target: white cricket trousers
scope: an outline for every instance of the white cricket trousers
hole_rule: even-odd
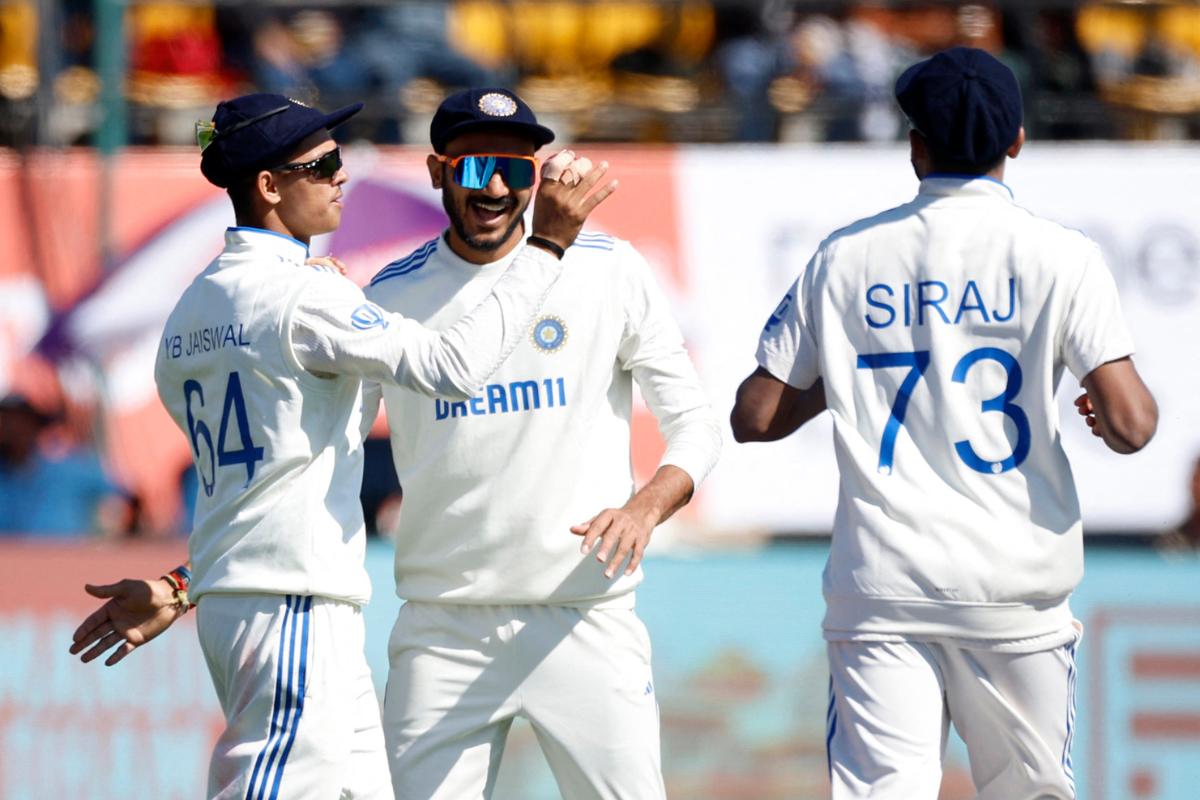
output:
[[[402,607],[389,643],[390,667],[384,705],[384,726],[397,800],[473,800],[491,798],[507,734],[515,717],[528,719],[565,800],[659,800],[665,796],[661,767],[658,709],[651,672],[651,649],[647,631],[632,609],[586,609],[552,606],[476,606],[409,602]]]
[[[392,797],[378,702],[364,654],[364,629],[360,608],[353,604],[312,596],[248,594],[208,594],[199,599],[197,622],[200,642],[227,723],[215,746],[209,772],[208,797],[226,800],[382,800]]]
[[[827,646],[831,674],[827,734],[833,800],[876,798],[880,800],[937,800],[949,723],[953,723],[967,747],[977,800],[1073,800],[1075,793],[1070,754],[1074,716],[1076,639],[1065,645],[1028,654],[964,648],[947,639],[926,642],[884,642],[828,641]]]

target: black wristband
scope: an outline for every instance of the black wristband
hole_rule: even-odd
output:
[[[550,240],[540,236],[533,235],[528,237],[527,242],[547,250],[560,260],[565,256],[565,249],[556,243]]]

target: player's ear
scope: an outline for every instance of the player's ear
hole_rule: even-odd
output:
[[[427,158],[427,166],[431,180],[431,184],[434,189],[442,189],[442,163],[435,154],[430,154]]]
[[[278,205],[282,199],[279,186],[275,174],[269,170],[262,170],[255,177],[254,192],[266,203],[270,206]]]
[[[910,129],[909,133],[910,149],[910,162],[918,179],[922,179],[932,170],[927,143],[923,135],[915,129]]]
[[[1019,129],[1016,139],[1006,152],[1007,158],[1017,158],[1026,140],[1026,134],[1023,126],[1019,128]]]
[[[910,129],[909,134],[910,150],[911,158],[915,161],[919,157],[924,158],[927,154],[927,149],[924,138],[919,132],[914,129]]]

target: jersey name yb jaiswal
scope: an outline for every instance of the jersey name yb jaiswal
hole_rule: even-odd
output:
[[[246,337],[243,323],[226,323],[187,332],[186,335],[168,333],[163,339],[164,357],[173,359],[230,347],[248,347],[251,343]]]

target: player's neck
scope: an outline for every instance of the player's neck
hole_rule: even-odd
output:
[[[915,171],[920,181],[930,177],[953,175],[967,177],[962,173],[951,170],[943,169],[923,163],[916,166]],[[1006,159],[1004,159],[993,169],[974,177],[991,179],[1001,183],[1004,182]]]
[[[458,235],[453,225],[449,227],[446,238],[452,252],[468,263],[481,266],[493,263],[502,259],[515,250],[525,239],[523,220],[513,231],[511,235],[498,247],[494,249],[484,249],[473,247]]]
[[[300,234],[291,230],[279,220],[277,215],[271,213],[261,217],[254,215],[236,217],[236,223],[238,227],[249,227],[274,232],[294,239],[309,247],[311,235]]]

